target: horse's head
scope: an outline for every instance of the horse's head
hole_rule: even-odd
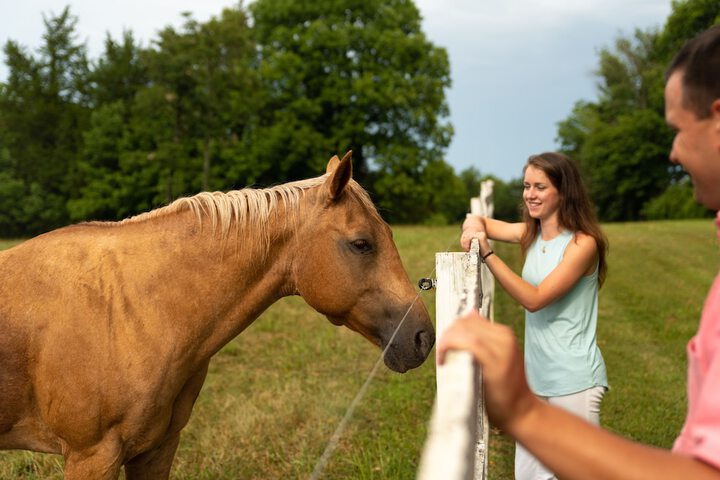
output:
[[[347,326],[383,349],[389,346],[384,358],[385,364],[394,371],[402,372],[421,365],[431,351],[435,338],[434,329],[425,306],[417,295],[403,267],[389,227],[380,217],[365,191],[352,178],[351,155],[349,151],[341,161],[335,156],[328,163],[326,180],[319,188],[317,195],[304,211],[298,239],[300,244],[295,261],[295,278],[298,291],[311,306],[328,317],[333,324]]]

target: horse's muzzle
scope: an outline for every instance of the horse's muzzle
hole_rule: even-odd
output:
[[[409,316],[401,326],[387,349],[386,341],[382,341],[382,347],[385,351],[384,360],[387,367],[394,371],[402,373],[421,365],[429,355],[435,343],[435,331],[424,307],[416,314]]]

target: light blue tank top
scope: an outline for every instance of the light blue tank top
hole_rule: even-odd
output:
[[[571,394],[597,386],[608,387],[606,370],[603,358],[596,342],[596,335],[598,300],[598,268],[592,274],[581,278],[568,293],[551,304],[533,313],[526,311],[525,320],[525,367],[530,387],[537,395],[551,397]],[[536,286],[561,262],[567,245],[574,237],[572,232],[564,231],[550,241],[544,241],[539,234],[528,250],[522,274],[524,280]]]

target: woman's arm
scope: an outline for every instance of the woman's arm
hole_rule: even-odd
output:
[[[484,231],[490,239],[511,243],[519,243],[521,238],[524,233],[526,228],[524,223],[510,223],[495,219],[476,215],[468,214],[463,224],[462,228],[461,245],[465,251],[469,250],[472,238],[478,238],[477,234]]]
[[[524,374],[523,359],[512,331],[505,325],[491,323],[475,311],[454,322],[439,340],[437,350],[438,362],[442,364],[448,351],[460,349],[470,351],[483,368],[485,402],[490,419],[495,425],[524,445],[527,449],[560,478],[598,480],[668,480],[673,479],[720,480],[720,470],[694,458],[630,441],[588,423],[568,412],[541,401],[531,393]]]
[[[531,285],[514,272],[495,254],[486,257],[485,261],[495,278],[512,297],[526,309],[533,312],[543,308],[569,292],[582,276],[593,272],[597,262],[597,246],[595,240],[591,236],[578,232],[566,248],[563,258],[558,266],[537,286]],[[487,236],[481,232],[477,236],[480,242],[480,254],[484,257],[491,249]]]

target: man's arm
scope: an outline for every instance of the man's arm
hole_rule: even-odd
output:
[[[438,344],[438,362],[443,363],[448,351],[458,349],[470,351],[483,368],[483,380],[485,384],[485,400],[489,417],[492,422],[519,442],[560,478],[566,479],[613,480],[685,480],[720,480],[720,471],[701,461],[665,450],[633,442],[590,424],[576,416],[540,400],[530,392],[524,373],[523,358],[512,331],[504,325],[490,323],[475,311],[457,320],[443,335]]]
[[[654,480],[686,479],[701,480],[720,479],[720,471],[698,460],[666,450],[633,442],[593,425],[570,413],[544,402],[539,402],[524,417],[515,423],[513,430],[508,432],[537,457],[542,462],[561,479]]]

